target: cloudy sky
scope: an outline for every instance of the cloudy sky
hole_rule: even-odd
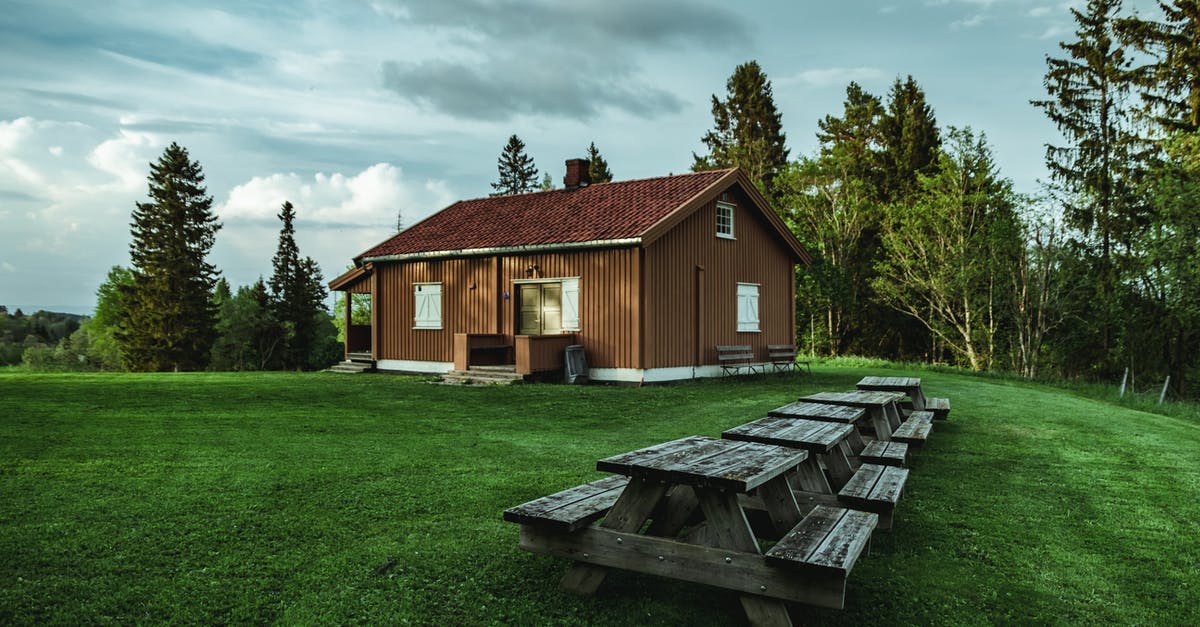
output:
[[[509,134],[519,134],[537,165],[561,183],[564,159],[581,156],[594,140],[619,180],[686,172],[711,122],[710,102],[737,64],[756,58],[772,80],[793,157],[814,152],[817,119],[838,111],[850,79],[882,96],[897,76],[912,74],[925,89],[941,125],[969,125],[988,134],[1004,174],[1022,191],[1033,192],[1044,175],[1042,146],[1058,136],[1028,99],[1041,97],[1045,55],[1073,31],[1067,3],[1029,0],[800,0],[787,1],[607,0],[588,2],[541,0],[292,0],[75,2],[3,0],[0,27],[0,305],[87,312],[109,266],[128,264],[129,212],[145,196],[148,165],[174,140],[202,164],[223,225],[211,258],[236,287],[269,273],[279,225],[274,215],[285,198],[297,205],[300,253],[316,258],[328,280],[341,272],[353,256],[392,233],[399,211],[408,225],[457,200],[487,195],[497,158]]]

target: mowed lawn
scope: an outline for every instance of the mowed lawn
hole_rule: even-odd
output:
[[[691,434],[716,435],[810,391],[850,389],[865,374],[902,375],[910,372],[821,366],[810,376],[766,376],[645,388],[537,386],[467,388],[441,386],[402,376],[309,374],[0,375],[0,624],[152,622],[191,623],[463,623],[722,624],[745,622],[737,597],[724,591],[623,572],[612,573],[596,598],[579,598],[557,591],[567,562],[518,550],[517,527],[500,519],[506,507],[599,477],[595,459]],[[1200,423],[1134,411],[1048,387],[921,371],[928,394],[951,397],[953,410],[915,460],[893,532],[879,534],[850,577],[846,610],[801,609],[803,622],[844,624],[1083,623],[1193,624],[1200,609]]]

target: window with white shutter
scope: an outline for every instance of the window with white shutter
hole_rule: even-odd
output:
[[[759,284],[737,283],[737,332],[760,332],[759,313]]]
[[[567,331],[580,331],[579,299],[579,278],[562,279],[562,330]]]
[[[442,329],[441,313],[442,309],[441,291],[442,285],[438,283],[416,283],[414,287],[415,304],[414,329]]]

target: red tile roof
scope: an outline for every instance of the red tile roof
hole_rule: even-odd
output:
[[[560,190],[459,201],[363,253],[360,258],[432,252],[615,240],[639,237],[653,225],[728,174],[731,170],[717,170],[690,174],[591,185],[575,190]]]

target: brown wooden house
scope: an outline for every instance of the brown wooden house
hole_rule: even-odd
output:
[[[368,354],[379,370],[438,374],[484,364],[511,363],[518,374],[561,369],[566,345],[583,345],[592,380],[650,382],[719,375],[716,345],[749,345],[764,363],[768,345],[794,343],[794,268],[797,263],[811,264],[811,258],[742,172],[734,169],[589,185],[585,160],[570,160],[563,190],[460,201],[355,257],[355,268],[329,283],[332,290],[371,295],[371,325],[350,325],[350,298],[346,298],[347,354]]]

